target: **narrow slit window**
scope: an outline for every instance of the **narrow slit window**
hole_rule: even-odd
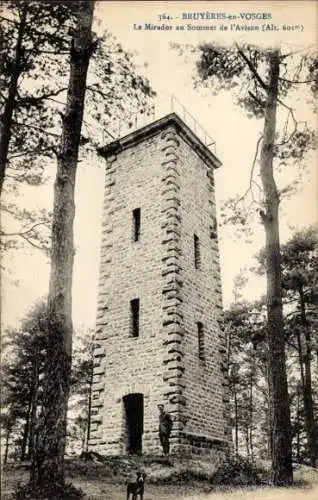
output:
[[[200,322],[197,323],[198,344],[198,356],[200,361],[205,362],[205,355],[204,336],[204,331],[203,324]]]
[[[130,304],[131,312],[131,322],[130,326],[131,334],[132,337],[138,337],[139,335],[139,317],[140,305],[140,301],[137,297],[136,299],[131,300]]]
[[[194,264],[196,269],[200,269],[201,267],[201,263],[200,246],[200,241],[197,235],[195,233],[194,235]]]
[[[141,212],[140,208],[137,208],[133,210],[133,241],[135,241],[135,242],[140,240],[140,234],[141,216]]]

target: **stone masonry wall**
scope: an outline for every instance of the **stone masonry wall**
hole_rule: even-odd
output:
[[[181,155],[182,170],[180,191],[182,227],[181,265],[184,270],[182,294],[183,302],[184,348],[184,363],[186,367],[184,378],[185,386],[184,395],[186,402],[186,424],[183,431],[188,447],[193,451],[193,442],[201,438],[202,443],[228,442],[230,438],[229,429],[229,416],[227,382],[225,376],[225,340],[219,326],[222,304],[221,287],[217,233],[213,170],[208,167],[189,145],[184,144]],[[199,359],[198,322],[203,324],[204,350],[204,360]],[[198,237],[200,258],[199,270],[195,268],[194,249],[194,234]]]
[[[173,125],[169,125],[156,135],[107,158],[98,306],[96,330],[93,397],[90,447],[104,454],[125,454],[127,442],[123,397],[130,393],[142,393],[144,397],[144,420],[143,453],[159,453],[157,404],[162,401],[174,419],[171,447],[173,452],[193,452],[199,448],[210,449],[214,441],[220,443],[229,438],[228,429],[224,423],[228,415],[227,383],[224,377],[224,341],[217,322],[222,308],[215,215],[213,175],[205,164],[178,133]],[[136,339],[130,335],[130,300],[140,298],[140,335]],[[197,321],[202,321],[204,327],[206,361],[204,365],[198,358]],[[135,208],[141,208],[141,226],[140,241],[132,241],[132,213]],[[193,233],[200,237],[201,269],[194,269]]]
[[[128,393],[142,393],[144,397],[144,424],[143,447],[144,452],[157,452],[159,448],[158,433],[158,414],[157,405],[162,399],[164,390],[163,377],[163,344],[161,336],[162,312],[162,285],[161,216],[161,186],[162,172],[160,142],[160,135],[121,153],[116,157],[109,158],[106,173],[106,184],[103,229],[105,236],[102,246],[98,310],[96,349],[95,353],[107,356],[103,358],[97,357],[94,379],[94,410],[96,414],[92,422],[91,446],[96,446],[101,453],[116,454],[125,452],[126,443],[123,398]],[[136,338],[130,336],[130,301],[135,298],[140,298],[140,335]],[[140,241],[134,242],[132,238],[132,213],[135,208],[141,208],[141,224]]]

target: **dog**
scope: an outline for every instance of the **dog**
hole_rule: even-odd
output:
[[[141,500],[143,500],[144,490],[144,484],[146,476],[146,474],[139,471],[138,471],[136,475],[136,481],[134,482],[129,482],[127,485],[127,495],[126,500],[130,500],[130,495],[132,500],[137,500],[138,495],[140,499]]]

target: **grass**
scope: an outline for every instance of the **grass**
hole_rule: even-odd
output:
[[[211,483],[212,468],[210,463],[201,459],[175,459],[169,460],[156,457],[140,458],[115,457],[111,459],[103,458],[103,463],[87,462],[77,459],[67,460],[67,481],[85,492],[85,500],[123,500],[125,496],[125,482],[135,473],[136,469],[141,468],[146,471],[147,476],[144,500],[277,500],[318,500],[318,471],[305,466],[295,473],[295,485],[288,488],[275,488],[264,485],[248,484],[237,486]],[[17,484],[28,480],[28,464],[9,464],[3,471],[1,500],[9,500]]]

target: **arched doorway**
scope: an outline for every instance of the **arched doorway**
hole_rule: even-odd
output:
[[[126,395],[123,399],[124,403],[127,441],[126,450],[128,454],[142,454],[142,437],[143,431],[144,409],[144,401],[143,394],[137,393]]]

